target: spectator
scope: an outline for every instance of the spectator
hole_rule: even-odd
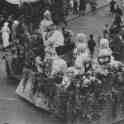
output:
[[[121,28],[120,27],[122,23],[122,19],[120,14],[118,13],[116,13],[115,18],[113,23],[117,28]]]
[[[18,20],[14,20],[12,24],[12,28],[11,26],[12,30],[12,40],[14,41],[17,37],[17,29],[19,25],[19,21]]]
[[[117,7],[115,11],[115,13],[120,15],[121,17],[123,14],[122,9],[118,6],[120,5],[117,5]]]
[[[112,15],[115,13],[115,8],[116,2],[113,0],[111,0],[110,5],[110,11]]]
[[[94,37],[91,33],[89,37],[90,38],[88,42],[88,47],[90,51],[91,57],[93,57],[96,44],[95,39],[94,41]]]
[[[10,33],[9,23],[7,22],[5,22],[1,30],[2,34],[2,40],[4,49],[5,48],[9,47],[10,43],[9,41],[10,39],[10,35],[11,31]]]
[[[104,38],[108,38],[109,36],[109,25],[107,24],[106,23],[104,27],[103,34]]]
[[[73,12],[74,5],[74,1],[72,0],[70,0],[69,7],[70,5],[70,11]]]
[[[5,20],[4,16],[2,15],[0,15],[0,28],[1,28]]]

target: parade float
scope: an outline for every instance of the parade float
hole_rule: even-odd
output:
[[[108,45],[108,41],[105,39],[101,39],[101,45],[98,56],[91,60],[89,53],[86,42],[84,39],[85,35],[78,34],[78,41],[75,48],[73,50],[73,58],[70,66],[67,65],[68,61],[64,59],[67,53],[57,50],[49,49],[45,50],[47,58],[43,60],[40,56],[35,56],[34,63],[31,68],[31,63],[29,68],[28,66],[23,68],[23,75],[17,88],[16,91],[17,94],[37,107],[45,110],[62,119],[66,119],[70,121],[70,122],[74,122],[78,120],[84,120],[86,119],[90,121],[95,121],[101,118],[106,115],[105,111],[110,111],[107,113],[111,113],[111,117],[112,119],[113,108],[112,110],[113,104],[117,99],[115,98],[121,99],[120,94],[122,95],[124,93],[123,89],[124,85],[124,66],[121,62],[114,60],[114,57],[112,56],[112,52]],[[109,105],[109,110],[107,109]]]

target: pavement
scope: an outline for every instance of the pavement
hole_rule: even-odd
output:
[[[18,87],[19,81],[12,80],[8,80],[0,76],[1,77],[0,80],[0,124],[8,123],[9,124],[66,124],[65,121],[60,120],[55,118],[48,113],[42,110],[35,107],[26,101],[17,96],[15,92],[17,85]],[[80,32],[84,32],[88,34],[93,33],[97,38],[97,35],[101,34],[104,24],[109,23],[107,24],[111,23],[112,19],[112,17],[108,15],[108,7],[104,7],[106,8],[102,8],[94,15],[90,14],[84,17],[81,17],[76,20],[71,21],[69,24],[69,28],[73,30],[76,33]],[[107,120],[103,120],[103,121],[96,122],[95,124],[110,124]],[[2,73],[1,67],[0,69],[0,73]],[[3,66],[0,62],[0,67]],[[120,124],[122,124],[121,122]]]
[[[96,6],[97,10],[98,10],[105,7],[106,6],[108,6],[111,0],[97,0],[97,8]],[[71,21],[78,18],[80,17],[78,15],[70,14],[66,17],[67,22]],[[89,5],[87,5],[86,14],[86,15],[90,13],[92,13],[92,12]]]
[[[70,21],[68,25],[69,28],[76,33],[80,33],[82,32],[87,34],[87,35],[91,34],[91,33],[95,35],[95,37],[99,37],[97,36],[102,35],[102,32],[105,24],[111,24],[112,22],[112,16],[110,16],[109,11],[109,7],[107,6],[103,8],[101,8],[98,12],[97,10],[96,14],[91,13],[85,16],[82,16],[77,19]]]

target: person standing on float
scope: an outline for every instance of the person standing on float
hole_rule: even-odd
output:
[[[48,10],[46,10],[43,15],[43,19],[40,24],[39,31],[41,34],[44,42],[46,39],[47,29],[50,25],[54,24],[53,23],[51,15],[51,12]]]
[[[7,22],[5,22],[1,30],[2,34],[2,40],[4,49],[5,48],[7,48],[10,44],[9,39],[10,41],[10,35],[11,31],[10,33],[9,23]]]

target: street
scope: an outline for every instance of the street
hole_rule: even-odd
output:
[[[5,79],[1,79],[0,82],[0,124],[8,123],[9,124],[65,124],[65,122],[55,118],[46,112],[35,107],[29,103],[17,96],[15,92],[16,88],[19,83],[19,81],[9,80]],[[84,32],[84,33],[88,34],[93,33],[97,38],[100,34],[101,35],[103,28],[105,24],[111,24],[112,20],[112,17],[108,15],[109,11],[108,7],[104,7],[106,8],[101,8],[95,15],[91,13],[85,16],[82,16],[77,19],[70,21],[69,26],[70,29],[76,33]],[[100,122],[99,124],[101,124]],[[121,124],[120,122],[119,124]]]
[[[97,14],[89,13],[85,16],[83,16],[76,18],[73,20],[69,22],[69,28],[75,32],[76,33],[85,32],[83,33],[90,34],[94,34],[96,36],[102,35],[101,34],[105,24],[107,24],[111,25],[112,21],[112,18],[109,13],[109,7],[105,7],[103,8],[102,8],[95,13]]]

